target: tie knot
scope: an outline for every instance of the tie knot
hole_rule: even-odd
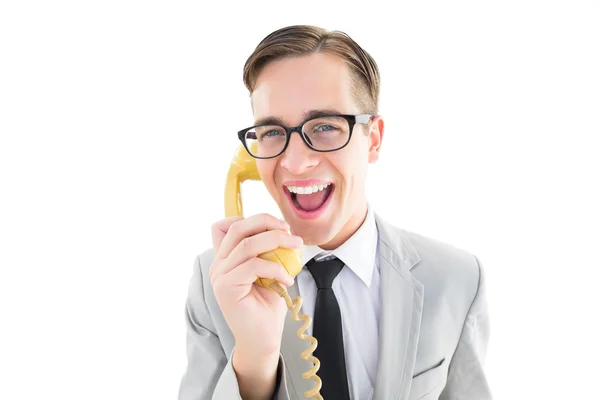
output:
[[[318,262],[313,259],[305,265],[313,277],[318,289],[328,289],[332,287],[332,284],[335,278],[343,268],[344,264],[342,261],[337,258]]]

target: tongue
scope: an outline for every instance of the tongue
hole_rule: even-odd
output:
[[[326,199],[331,189],[330,188],[310,194],[296,194],[296,199],[298,204],[303,210],[307,211],[311,211],[317,209],[322,206]]]

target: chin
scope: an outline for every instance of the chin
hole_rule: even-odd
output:
[[[332,207],[331,211],[322,215],[318,218],[312,219],[306,219],[300,218],[292,211],[287,209],[284,215],[285,220],[289,223],[291,232],[295,235],[302,237],[303,241],[305,245],[322,245],[330,242],[335,237],[339,230],[339,219],[342,216],[333,212],[335,207]]]
[[[307,227],[306,224],[297,224],[296,227],[292,226],[292,233],[298,236],[302,237],[303,241],[305,245],[316,245],[318,246],[327,243],[332,240],[335,236],[336,232],[331,229],[331,225],[327,224],[315,224]]]

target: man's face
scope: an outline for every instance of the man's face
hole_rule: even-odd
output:
[[[377,161],[383,130],[383,121],[378,116],[368,124],[356,124],[349,144],[342,149],[332,152],[316,152],[308,147],[297,132],[293,133],[286,151],[278,157],[270,159],[257,159],[258,170],[267,189],[276,202],[294,234],[301,236],[306,244],[320,245],[324,248],[335,248],[345,241],[362,223],[366,210],[365,183],[368,163]],[[336,56],[324,53],[315,53],[309,55],[274,61],[265,66],[258,77],[252,99],[255,121],[266,118],[279,118],[286,126],[297,126],[305,120],[307,113],[317,110],[332,111],[342,114],[362,114],[366,111],[359,109],[353,98],[349,68],[343,60]],[[307,194],[307,188],[316,185],[319,190],[315,193]]]

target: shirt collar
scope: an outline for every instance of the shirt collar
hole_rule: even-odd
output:
[[[370,288],[377,249],[378,234],[373,211],[370,206],[368,206],[366,218],[358,230],[345,242],[336,249],[329,251],[323,249],[315,245],[304,245],[302,248],[302,261],[304,266],[309,261],[316,256],[334,255],[353,271],[363,282],[368,287]]]

